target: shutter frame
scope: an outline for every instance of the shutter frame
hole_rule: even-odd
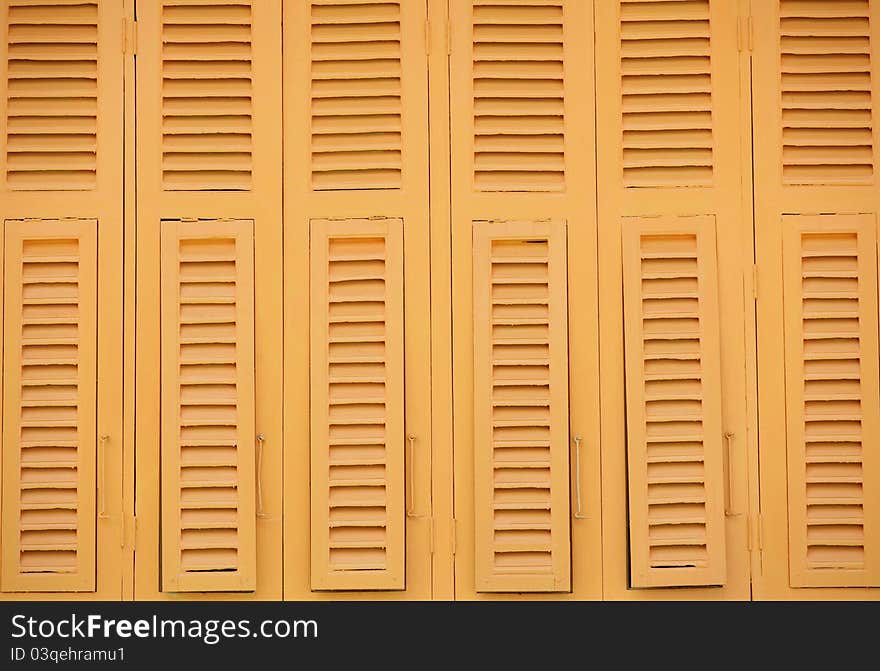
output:
[[[474,262],[474,482],[476,590],[482,592],[565,592],[571,589],[570,563],[568,361],[566,226],[562,221],[475,221],[473,226]],[[524,469],[547,470],[546,479],[536,476],[522,480],[503,472],[505,460],[495,459],[497,422],[493,417],[493,404],[504,405],[499,382],[510,382],[494,371],[494,350],[499,344],[493,334],[492,315],[493,241],[504,241],[523,244],[533,240],[546,243],[547,276],[538,283],[547,285],[547,371],[540,373],[541,386],[548,386],[546,400],[534,391],[519,399],[522,404],[546,402],[547,411],[547,457],[541,461],[531,454],[522,455]],[[517,485],[536,484],[522,489],[546,490],[541,503],[518,501],[514,498],[495,510],[495,499],[506,492],[515,491]],[[531,532],[533,537],[550,536],[547,540],[524,539],[506,543],[495,538],[498,532]],[[523,420],[535,421],[514,410],[511,421],[534,432],[537,425],[527,425]],[[509,315],[502,319],[508,324],[528,328],[529,322],[520,316]],[[533,555],[531,560],[544,562],[544,571],[528,567],[528,557],[512,557],[518,553]],[[509,517],[506,523],[499,521],[497,513],[503,507]],[[545,521],[536,524],[533,519],[546,509]],[[498,554],[511,556],[512,561],[499,564]],[[532,451],[539,446],[532,444],[512,448]],[[504,407],[515,408],[517,399],[510,399]],[[539,442],[532,435],[525,442]],[[512,462],[506,471],[516,470]]]
[[[378,219],[311,220],[310,338],[311,338],[311,584],[312,590],[405,590],[405,549],[404,400],[404,236],[402,219]],[[372,323],[382,322],[382,352],[376,361],[381,361],[384,397],[364,405],[383,405],[381,409],[374,407],[359,418],[383,425],[381,439],[361,425],[361,434],[339,438],[335,446],[364,452],[340,461],[332,458],[334,432],[341,433],[354,418],[343,403],[353,399],[330,395],[331,380],[338,380],[338,387],[347,386],[356,399],[369,395],[344,380],[351,375],[331,376],[331,331],[354,324],[365,315],[342,315],[331,323],[331,305],[353,305],[378,302],[362,281],[354,286],[350,295],[334,298],[329,287],[335,271],[351,280],[360,273],[356,270],[331,270],[332,262],[374,264],[381,257],[382,270],[365,271],[374,281],[380,278],[384,286],[382,315],[369,312],[377,307],[360,306]],[[333,503],[346,501],[345,487],[350,487],[347,498],[365,513],[368,507],[383,518],[384,530],[374,520]],[[369,472],[356,473],[358,468],[373,472],[381,464],[380,487],[385,491],[381,499],[371,490]],[[333,483],[331,470],[356,470],[345,486]],[[371,550],[371,554],[346,567],[345,550]],[[358,327],[348,344],[364,347],[369,337]],[[347,246],[348,252],[334,259],[329,248],[335,242]],[[373,506],[363,506],[358,496],[377,499]],[[383,455],[370,460],[368,455],[382,444]],[[370,248],[381,238],[382,255]],[[377,558],[377,543],[385,544],[381,559]],[[371,529],[374,538],[364,537],[364,530]],[[359,362],[366,367],[377,362]]]
[[[195,221],[163,220],[162,225],[161,273],[162,389],[161,481],[162,507],[162,591],[181,592],[206,591],[253,591],[256,587],[256,522],[254,332],[254,233],[252,220],[205,220]],[[181,276],[181,245],[193,242],[221,245],[233,241],[234,275],[224,275],[219,271],[202,271],[201,282],[230,283],[235,334],[232,377],[198,372],[186,381],[181,374],[181,306],[179,298],[182,283],[198,281],[197,275]],[[182,515],[184,481],[181,470],[191,468],[189,488],[206,490],[196,483],[202,478],[220,489],[234,489],[232,496],[206,504],[195,502],[186,510],[226,510],[226,518],[204,519],[202,512],[186,523]],[[216,424],[232,428],[233,438],[220,438],[211,425],[210,410],[194,412],[220,400],[208,392],[191,388],[195,385],[209,385],[213,379],[214,386],[235,384],[234,396],[224,397],[226,412],[235,414],[235,424]],[[235,549],[235,562],[223,561],[219,569],[188,569],[182,557],[186,549]],[[197,427],[211,435],[190,443],[191,461],[180,456],[183,426]],[[211,316],[202,312],[204,320],[190,318],[185,322],[199,328],[211,323]],[[209,248],[203,255],[190,257],[193,262],[212,263],[213,254]],[[191,366],[206,365],[211,355],[190,358]],[[196,452],[220,447],[221,456],[207,454],[196,457]],[[193,347],[219,342],[208,335],[205,342],[188,343]],[[189,400],[182,398],[181,387],[189,386]],[[188,405],[191,418],[184,418],[182,409]],[[227,531],[225,540],[211,530]],[[228,353],[219,357],[229,367]],[[192,544],[183,542],[184,535],[192,536]],[[218,253],[215,261],[229,257]],[[219,416],[219,422],[230,421]]]
[[[633,588],[725,584],[726,578],[723,454],[718,286],[714,216],[670,217],[623,217],[624,307],[624,328],[626,359],[627,454],[629,483],[631,579]],[[690,454],[655,455],[649,464],[649,424],[675,420],[659,415],[649,416],[648,403],[676,405],[681,402],[680,397],[660,392],[650,399],[646,390],[646,343],[652,336],[664,342],[681,341],[685,346],[696,339],[698,368],[684,372],[688,380],[700,380],[688,412],[686,404],[677,422],[702,425],[701,435],[685,439],[686,433],[671,443],[699,444]],[[648,278],[643,263],[642,243],[647,237],[665,241],[648,258],[670,261],[680,257],[695,258],[694,270],[672,270],[672,274],[697,279],[696,291],[680,291],[673,285],[666,297],[678,300],[675,296],[690,295],[697,298],[699,323],[696,330],[645,332],[644,320],[645,281],[665,281],[662,277]],[[665,503],[651,503],[649,471],[665,463],[689,463],[691,473],[683,472],[678,477],[691,478],[677,482],[701,483],[704,502],[703,516],[688,514],[687,519],[696,518],[693,531],[706,540],[694,545],[682,532],[683,518],[669,518],[669,537],[651,539],[651,506]],[[652,549],[671,543],[675,547],[701,547],[705,549],[704,565],[686,565],[692,559],[651,558]],[[687,494],[668,494],[664,501],[670,505],[693,505],[687,498],[700,498],[696,493]],[[675,319],[675,305],[669,305],[666,318],[661,303],[654,314],[661,318]],[[666,379],[661,370],[650,378],[654,383],[680,379],[673,373]],[[677,354],[663,349],[655,353],[668,362],[677,360]],[[675,436],[657,434],[656,447]],[[658,478],[674,485],[677,475],[672,473]],[[699,408],[694,408],[693,400],[699,400]],[[693,557],[703,553],[689,550]],[[681,566],[670,565],[680,560]]]
[[[4,227],[4,387],[3,418],[2,591],[67,592],[93,592],[96,587],[96,514],[97,404],[95,391],[97,382],[97,221],[92,219],[7,220]],[[73,446],[76,450],[75,538],[76,550],[72,570],[49,570],[45,572],[24,572],[20,567],[22,510],[21,470],[22,394],[23,363],[22,348],[27,345],[23,330],[23,265],[29,257],[23,253],[25,244],[50,240],[69,241],[77,241],[76,263],[77,321],[75,364],[78,370],[74,379],[57,372],[69,386],[76,385],[76,442]],[[58,265],[69,265],[67,254],[47,253],[30,256],[32,263],[50,264],[53,258],[64,258]],[[50,470],[32,468],[31,478],[51,480]],[[56,415],[55,422],[65,424],[64,418],[57,414],[58,406],[43,406],[41,410]],[[46,447],[57,441],[47,435],[34,441]],[[37,509],[59,497],[45,494]],[[35,359],[36,363],[60,358],[46,352],[46,356]],[[56,518],[43,524],[58,525],[57,508],[46,507],[56,511]],[[65,323],[65,316],[59,315],[55,326]],[[49,273],[54,278],[60,275],[70,276],[59,271]],[[57,459],[60,446],[53,447]],[[36,373],[45,380],[45,373]],[[46,460],[33,458],[35,463]]]

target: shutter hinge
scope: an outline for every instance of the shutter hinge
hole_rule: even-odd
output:
[[[135,55],[137,52],[137,21],[131,18],[127,17],[123,19],[122,33],[122,51],[123,55]]]
[[[751,52],[753,49],[753,24],[751,15],[738,17],[737,26],[737,47],[739,52]]]

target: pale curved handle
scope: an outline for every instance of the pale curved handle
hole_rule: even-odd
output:
[[[582,437],[578,435],[574,437],[575,447],[575,483],[576,505],[576,510],[574,514],[574,518],[579,519],[585,519],[585,516],[582,511],[581,478],[581,469],[580,462]]]
[[[106,489],[107,485],[106,474],[107,450],[107,445],[110,437],[107,433],[100,436],[100,452],[101,474],[100,498],[98,518],[105,519],[109,517],[106,510]]]
[[[257,501],[257,517],[264,517],[263,509],[262,486],[262,470],[263,450],[265,438],[264,433],[260,433],[256,436],[257,442],[257,467],[256,479]]]
[[[415,509],[414,470],[414,457],[415,451],[414,446],[416,438],[415,434],[410,433],[407,437],[409,449],[408,468],[408,481],[407,512],[407,517],[417,517]]]

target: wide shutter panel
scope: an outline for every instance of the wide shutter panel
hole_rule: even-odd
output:
[[[497,0],[474,0],[472,19],[473,40],[472,71],[473,82],[474,182],[478,191],[562,191],[565,183],[564,116],[563,0],[531,0],[527,2],[505,2]]]
[[[311,589],[404,589],[404,365],[403,222],[399,219],[313,220],[311,226]]]
[[[2,589],[6,591],[94,591],[96,576],[96,511],[95,507],[97,343],[97,221],[72,219],[68,220],[18,220],[5,222],[3,409]]]
[[[789,479],[791,585],[796,586],[880,586],[880,457],[875,442],[880,433],[880,375],[878,371],[877,265],[876,228],[874,215],[784,215],[784,283]]]
[[[97,163],[98,57],[98,3],[79,0],[48,0],[39,3],[28,0],[10,0],[6,17],[7,44],[6,119],[6,184],[10,190],[90,190],[96,187]]]
[[[626,187],[674,187],[711,185],[713,178],[712,78],[709,0],[695,0],[662,2],[640,0],[620,2],[620,68],[622,103],[623,182]]]
[[[162,579],[164,591],[240,591],[256,589],[255,521],[254,338],[254,257],[252,221],[220,220],[185,221],[167,220],[162,222],[161,242],[162,424],[161,468],[162,486]]]
[[[162,185],[165,190],[250,190],[252,184],[253,108],[252,8],[249,0],[229,0],[207,3],[196,0],[165,0],[161,12],[162,48],[161,52],[162,82]]]
[[[476,560],[476,591],[566,591],[570,589],[569,493],[567,281],[565,224],[560,222],[476,222],[474,226],[474,385]]]
[[[315,190],[396,189],[401,187],[403,160],[402,119],[404,104],[401,83],[401,14],[399,2],[352,0],[311,2],[311,167],[312,185]]]
[[[779,35],[781,90],[782,166],[783,183],[789,185],[871,184],[874,176],[870,18],[871,10],[869,0],[828,1],[810,0],[781,0],[779,7]]]
[[[633,587],[725,584],[724,493],[721,411],[721,380],[718,291],[714,216],[693,217],[625,218],[623,222],[627,437],[629,476],[630,549]]]

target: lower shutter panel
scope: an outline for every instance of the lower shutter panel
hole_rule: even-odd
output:
[[[789,521],[791,582],[793,587],[850,586],[880,586],[880,496],[880,459],[875,438],[880,434],[880,392],[878,388],[877,245],[874,215],[784,215],[784,292],[786,363],[786,411],[788,423]]]
[[[633,587],[720,585],[725,583],[724,495],[719,318],[714,216],[688,217],[625,218],[623,223],[627,438],[629,486],[630,548]]]
[[[314,220],[311,224],[311,584],[314,590],[389,590],[405,588],[404,365],[404,297],[403,222],[399,219]]]
[[[255,498],[253,222],[249,221],[210,220],[190,221],[162,221],[161,267],[162,271],[162,452],[162,582],[164,591],[248,591],[256,589]]]
[[[568,382],[566,233],[564,222],[474,222],[474,387],[476,552],[476,584],[479,592],[550,592],[570,590]]]
[[[2,552],[2,589],[6,591],[95,591],[97,314],[97,222],[93,220],[64,220],[18,220],[5,222],[4,321],[4,354]]]

